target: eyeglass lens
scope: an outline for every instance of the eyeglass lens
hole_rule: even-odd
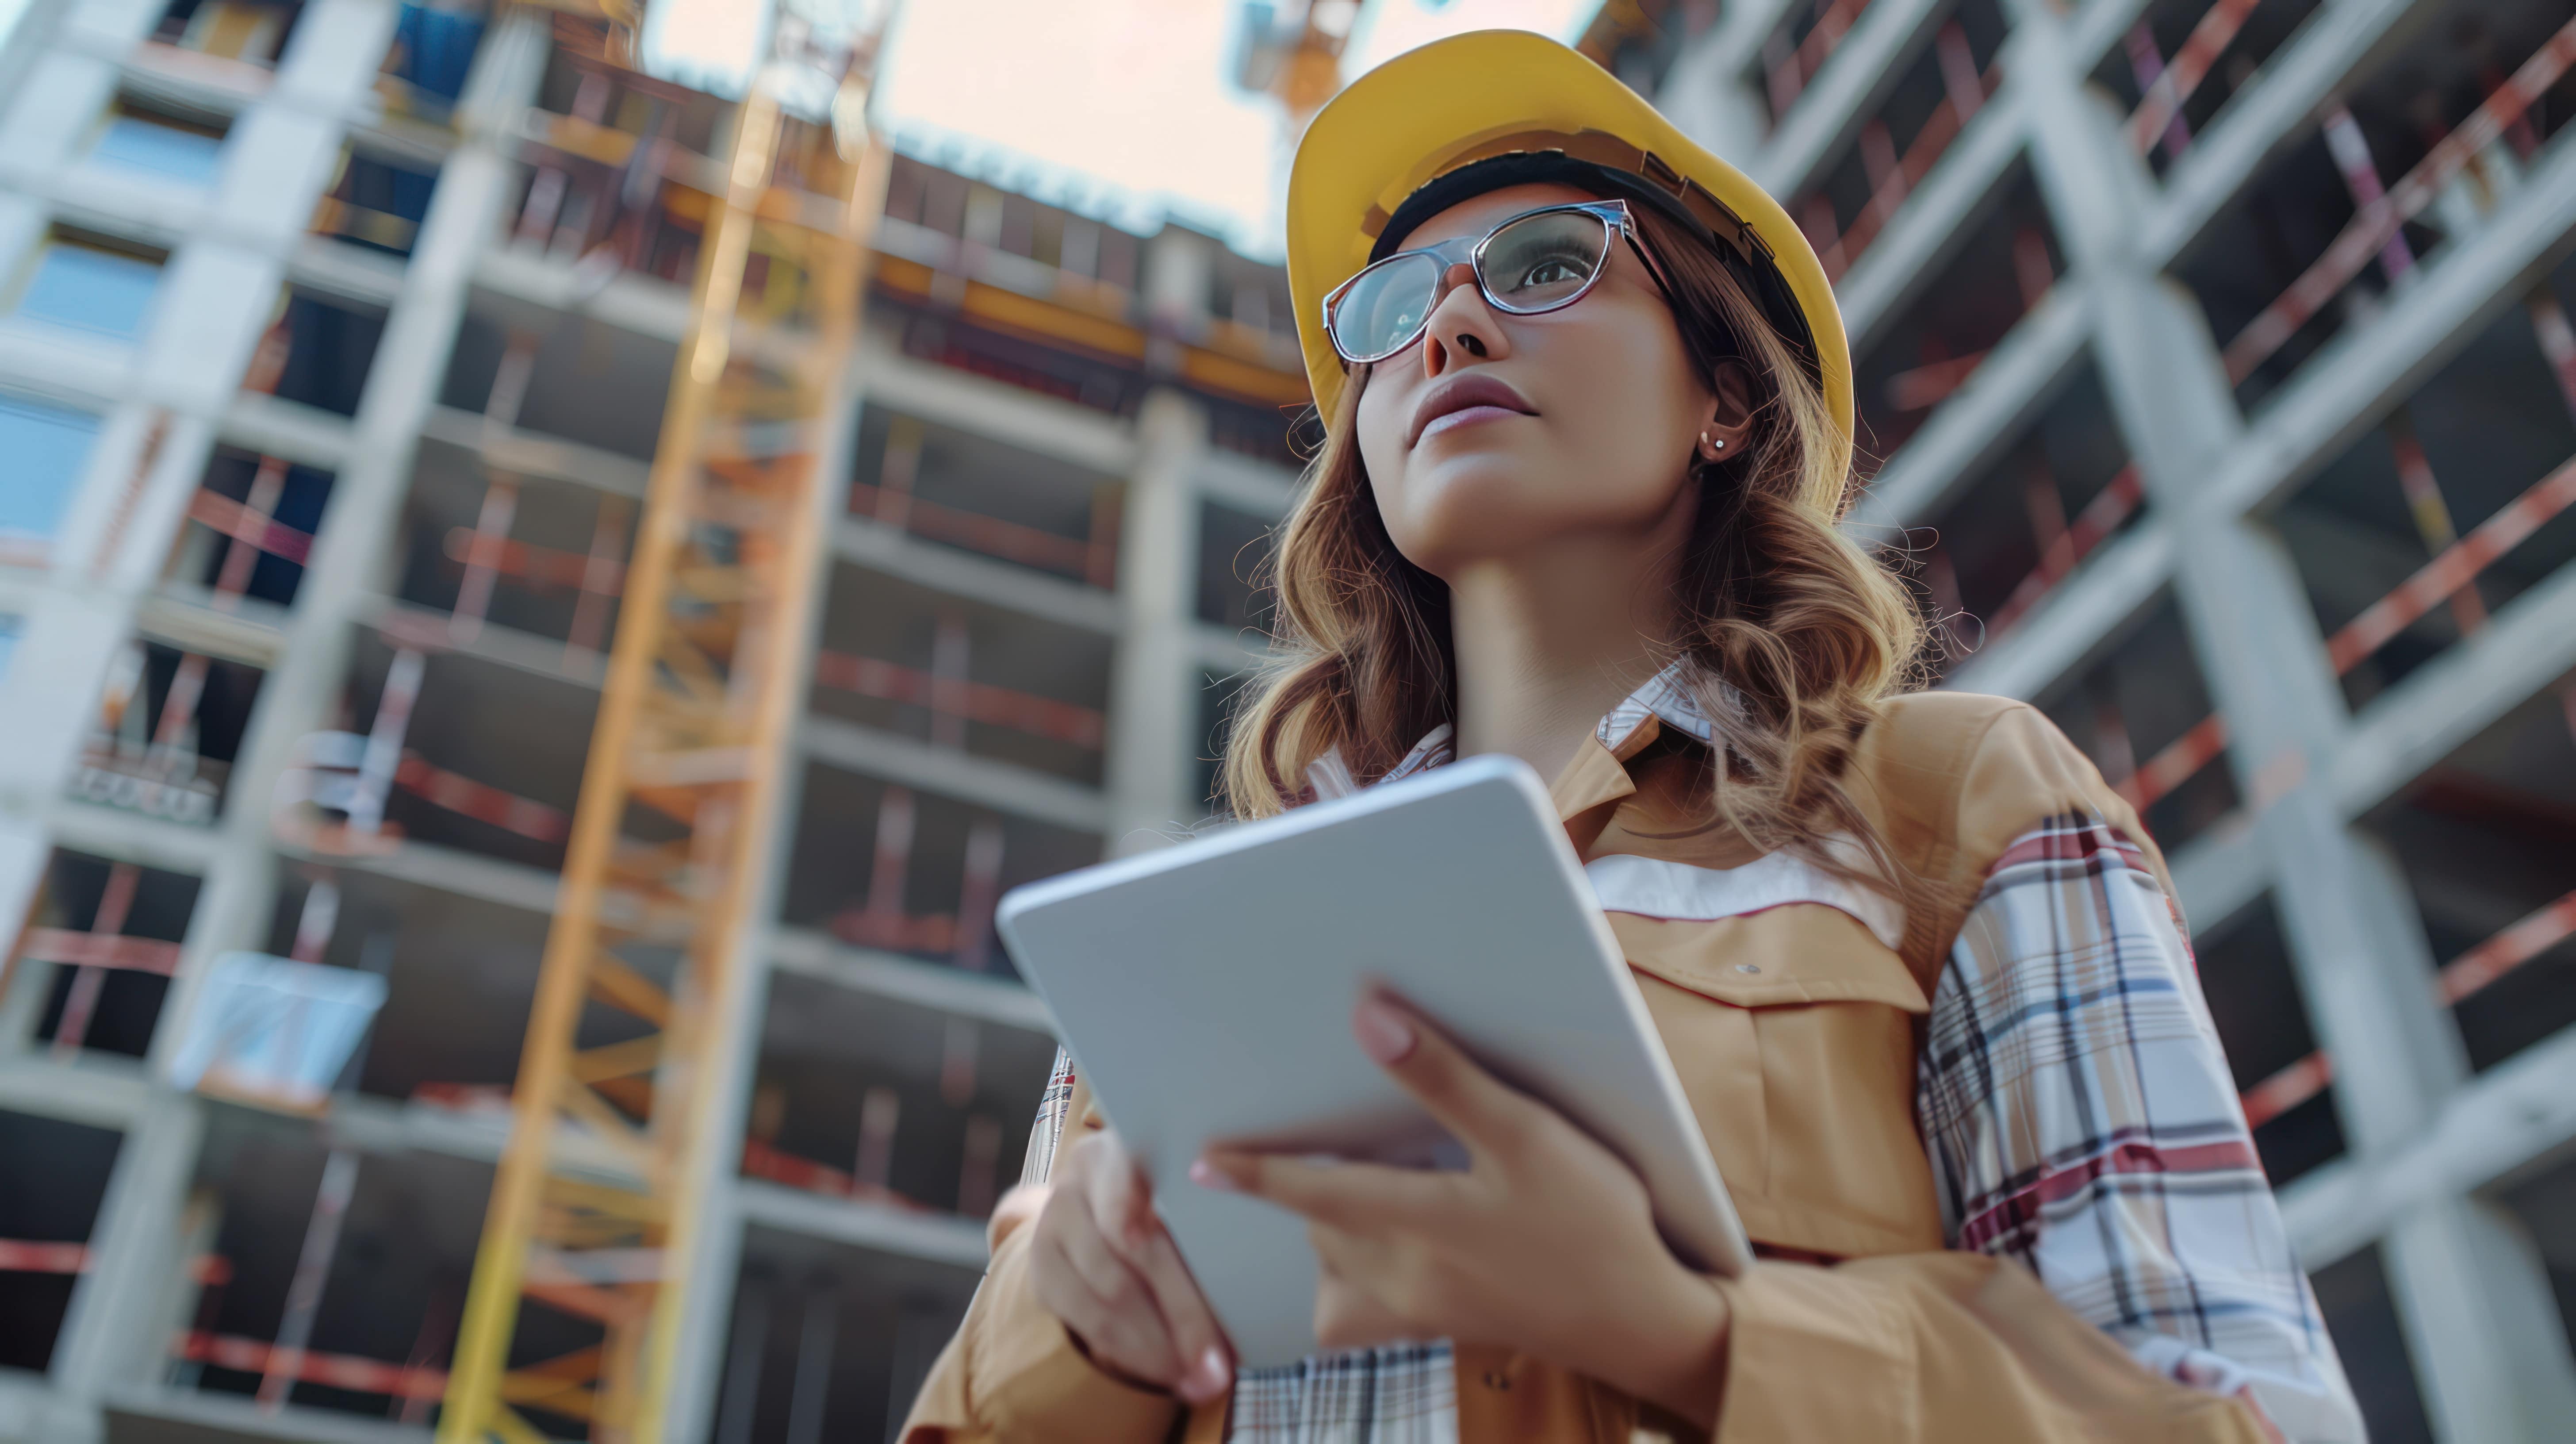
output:
[[[1552,211],[1521,217],[1495,230],[1485,244],[1477,264],[1479,285],[1487,300],[1500,310],[1532,315],[1567,304],[1593,281],[1607,257],[1610,228],[1600,216],[1583,211]],[[1332,316],[1336,348],[1353,361],[1379,360],[1411,343],[1434,303],[1446,263],[1428,251],[1397,256],[1361,274],[1336,300]]]

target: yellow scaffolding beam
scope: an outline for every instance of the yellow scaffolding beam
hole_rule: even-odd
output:
[[[867,230],[883,187],[884,153],[855,125],[843,134],[783,115],[767,69],[735,112],[723,193],[708,204],[689,329],[678,354],[514,1093],[512,1130],[493,1187],[437,1436],[441,1444],[524,1443],[579,1430],[603,1444],[660,1444],[670,1433],[667,1400],[708,1181],[728,1174],[718,1050],[743,1029],[741,970],[777,813],[821,554],[818,463],[837,409],[857,318]],[[862,115],[873,39],[852,62],[834,117]],[[614,928],[601,915],[613,885],[635,893],[642,922]]]

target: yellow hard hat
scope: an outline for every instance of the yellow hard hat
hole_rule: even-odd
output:
[[[1287,263],[1302,351],[1317,407],[1332,416],[1344,383],[1345,371],[1322,326],[1323,297],[1401,239],[1409,224],[1492,184],[1469,186],[1445,197],[1431,184],[1478,163],[1516,156],[1628,182],[1617,188],[1704,229],[1787,341],[1809,360],[1831,416],[1848,444],[1854,430],[1854,393],[1847,339],[1829,281],[1804,235],[1776,201],[1736,169],[1687,137],[1636,93],[1579,53],[1531,31],[1493,30],[1461,34],[1402,54],[1360,77],[1318,113],[1296,151],[1287,200]]]

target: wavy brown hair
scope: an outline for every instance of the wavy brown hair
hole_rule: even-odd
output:
[[[1807,367],[1711,249],[1650,208],[1632,208],[1666,277],[1687,353],[1703,377],[1740,358],[1755,383],[1754,423],[1741,456],[1691,467],[1700,500],[1679,569],[1674,646],[1705,713],[1718,722],[1729,760],[1710,768],[1712,823],[1767,851],[1788,848],[1903,896],[1915,888],[1840,782],[1857,737],[1914,674],[1924,629],[1898,582],[1834,526],[1856,493],[1850,450]],[[1455,672],[1447,585],[1399,553],[1382,522],[1356,442],[1354,416],[1368,375],[1362,367],[1344,389],[1301,499],[1286,521],[1267,578],[1277,598],[1275,660],[1245,688],[1222,772],[1224,796],[1237,816],[1262,817],[1308,799],[1307,767],[1333,748],[1362,782],[1388,772],[1428,730],[1453,719]],[[1867,858],[1825,844],[1837,832],[1855,838]]]

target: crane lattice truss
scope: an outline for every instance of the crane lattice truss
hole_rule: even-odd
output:
[[[782,114],[766,73],[736,110],[721,194],[709,197],[690,329],[677,359],[513,1098],[513,1131],[497,1172],[438,1433],[441,1444],[526,1443],[580,1430],[611,1444],[653,1444],[667,1436],[666,1402],[707,1191],[727,1172],[722,1049],[742,1032],[740,978],[777,809],[821,562],[820,454],[838,404],[859,301],[864,233],[882,185],[882,152],[855,129],[843,136]],[[836,114],[859,115],[869,56],[854,60]]]

